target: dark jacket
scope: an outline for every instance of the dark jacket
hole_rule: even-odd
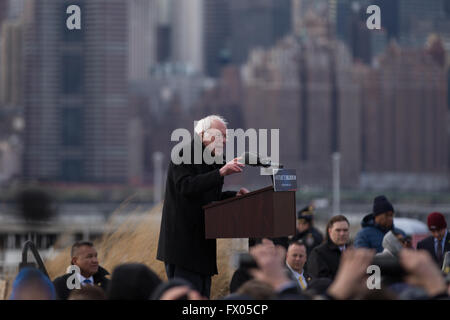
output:
[[[199,164],[174,164],[171,160],[168,170],[165,195],[157,254],[157,259],[163,261],[167,264],[173,264],[196,273],[208,276],[217,274],[216,253],[216,239],[205,239],[205,229],[204,212],[202,207],[214,201],[222,200],[237,195],[234,191],[222,192],[224,178],[220,176],[219,169],[224,165],[216,164],[209,165],[203,162]],[[188,146],[190,150],[192,163],[194,161],[194,143],[202,143],[194,139]],[[205,146],[201,145],[201,151]],[[182,149],[179,154],[183,155]]]
[[[314,227],[309,228],[309,229],[302,232],[298,232],[292,239],[293,241],[302,240],[305,244],[307,251],[307,255],[309,256],[312,250],[323,242],[323,237],[321,233]]]
[[[395,233],[401,233],[405,237],[407,236],[402,230],[394,227],[394,225],[389,229],[384,229],[379,225],[375,223],[375,218],[373,214],[367,214],[363,219],[361,223],[362,228],[357,234],[354,241],[354,248],[363,248],[376,249],[376,252],[379,253],[383,251],[383,247],[382,244],[385,234],[391,230],[394,230]]]
[[[62,300],[67,300],[69,296],[71,290],[67,286],[67,280],[71,274],[66,274],[59,277],[54,280],[53,283],[56,291],[57,299]],[[103,289],[106,293],[106,291],[110,280],[105,277],[110,274],[107,270],[99,266],[97,273],[93,275],[94,285],[96,285]]]
[[[438,267],[442,269],[442,264],[443,260],[440,264],[437,259],[436,255],[434,243],[434,236],[430,236],[418,242],[417,247],[418,251],[420,249],[428,251],[436,263],[438,263]],[[444,258],[446,252],[450,250],[450,231],[447,231],[447,235],[445,240],[444,243],[444,249],[443,253],[442,258]]]
[[[253,278],[245,268],[240,268],[236,269],[232,276],[232,278],[230,282],[230,294],[234,293],[246,282],[252,279],[254,279]]]
[[[333,280],[336,275],[339,265],[341,256],[341,252],[338,246],[334,244],[331,240],[327,240],[326,242],[320,245],[313,249],[309,257],[308,257],[305,269],[308,274],[313,278],[328,278]]]

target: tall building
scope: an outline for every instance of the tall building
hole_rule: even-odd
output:
[[[4,19],[8,18],[9,6],[9,0],[0,0],[0,33],[1,31],[2,26],[1,26]]]
[[[367,64],[371,63],[374,57],[384,51],[388,44],[386,28],[385,27],[381,30],[368,30],[366,23],[369,16],[366,11],[368,7],[375,2],[368,0],[329,0],[329,7],[330,29],[337,38],[345,43],[349,48],[354,59],[361,61]],[[384,18],[392,13],[382,9],[381,14],[382,22]]]
[[[255,2],[250,0],[229,0],[230,20],[230,41],[231,59],[234,64],[241,64],[247,60],[249,52],[255,47],[268,48],[275,45],[276,41],[292,31],[292,27],[291,0],[264,0]]]
[[[21,17],[23,13],[26,0],[7,0],[5,1],[9,1],[8,10],[8,18],[11,19],[16,19]]]
[[[157,59],[157,3],[155,0],[129,0],[131,1],[126,1],[128,5],[129,37],[129,80],[142,80],[148,78],[151,66],[156,63]]]
[[[217,77],[220,75],[220,71],[224,64],[226,64],[230,57],[230,20],[230,4],[233,1],[225,0],[204,0],[203,5],[203,23],[202,27],[203,39],[202,48],[203,46],[204,71],[207,76]]]
[[[220,77],[221,69],[230,62],[241,64],[245,62],[251,49],[255,47],[262,47],[267,48],[274,45],[276,41],[291,31],[291,0],[263,0],[259,1],[243,0],[193,0],[189,1],[170,2],[171,26],[170,30],[171,44],[171,61],[189,66],[194,70],[212,77]]]
[[[125,182],[127,178],[127,129],[128,123],[127,102],[127,64],[128,48],[126,27],[128,15],[126,2],[119,0],[60,1],[46,0],[31,0],[26,2],[24,33],[24,96],[26,129],[25,138],[24,173],[25,179],[34,180],[87,182]],[[70,30],[66,28],[66,7],[71,4],[80,5],[82,12],[81,30]]]
[[[389,38],[395,38],[401,46],[416,47],[423,47],[430,33],[438,33],[442,37],[447,39],[450,35],[449,23],[450,17],[450,10],[448,0],[431,0],[427,1],[415,0],[378,0],[374,2],[381,7],[382,15],[382,25],[388,32]],[[443,42],[449,49],[450,43]]]
[[[268,50],[254,50],[242,70],[244,90],[243,114],[246,128],[280,128],[280,161],[290,168],[295,168],[303,186],[330,188],[332,181],[331,155],[335,152],[341,153],[341,183],[342,187],[381,189],[445,190],[449,185],[449,151],[447,92],[447,75],[445,69],[445,52],[440,43],[432,42],[427,49],[409,49],[393,45],[380,56],[372,67],[354,60],[346,45],[332,37],[326,38],[326,28],[320,27],[320,21],[307,13],[303,23],[311,24],[313,30],[300,37],[288,37]]]
[[[7,106],[21,106],[23,101],[22,83],[23,79],[22,74],[22,23],[17,20],[7,20],[3,23],[3,27],[0,36],[0,104]]]
[[[156,59],[158,63],[165,63],[170,61],[172,51],[171,40],[172,33],[171,16],[173,9],[172,0],[157,0],[157,12],[156,47]]]
[[[171,60],[177,63],[181,63],[198,72],[204,72],[204,56],[203,41],[204,37],[203,28],[204,23],[203,20],[203,0],[192,0],[190,1],[177,1],[176,4],[172,1],[171,20],[172,29],[171,36],[171,46],[172,50],[171,55]]]
[[[244,68],[244,119],[247,128],[280,129],[280,161],[287,167],[296,169],[302,185],[326,188],[331,187],[332,179],[331,159],[334,152],[341,152],[342,163],[347,163],[341,172],[342,186],[357,186],[361,164],[359,151],[360,115],[358,88],[351,74],[352,60],[348,51],[341,43],[330,40],[324,44],[316,38],[304,38],[288,37],[279,42],[277,46],[266,51],[261,50],[253,51],[248,62]]]
[[[381,68],[372,69],[362,66],[358,67],[360,76],[359,81],[362,85],[363,135],[363,167],[361,181],[362,187],[431,190],[448,188],[448,143],[447,126],[448,110],[446,100],[447,92],[445,72],[443,66],[438,64],[432,55],[423,49],[408,49],[392,46],[379,59]]]

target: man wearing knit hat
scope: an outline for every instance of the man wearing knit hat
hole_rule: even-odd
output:
[[[401,229],[395,228],[393,224],[394,210],[392,205],[384,195],[379,195],[374,200],[372,212],[364,217],[361,223],[362,229],[357,234],[354,241],[354,248],[363,248],[376,249],[377,253],[383,252],[383,248],[382,244],[385,234],[391,230],[393,230],[395,234],[401,234],[404,238],[406,235]]]
[[[432,235],[424,239],[417,244],[417,249],[422,249],[428,251],[441,269],[445,253],[450,250],[450,235],[447,229],[447,224],[445,218],[443,214],[438,212],[433,212],[428,215],[427,220],[427,224],[430,231]]]

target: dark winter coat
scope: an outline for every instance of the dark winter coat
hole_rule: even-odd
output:
[[[67,286],[67,279],[73,274],[66,274],[59,277],[54,280],[53,283],[56,291],[57,299],[62,300],[67,300],[71,291]],[[97,273],[93,274],[94,285],[96,285],[103,289],[106,292],[108,285],[110,280],[105,277],[110,274],[107,270],[99,266]]]
[[[175,164],[171,161],[168,169],[165,195],[157,254],[157,259],[163,261],[167,264],[173,264],[193,272],[207,276],[217,274],[216,253],[216,239],[205,239],[205,226],[204,211],[202,207],[214,201],[218,201],[235,196],[236,192],[232,191],[222,192],[224,179],[218,171],[224,164],[213,164],[209,165],[203,162],[199,164]],[[195,139],[190,142],[189,147],[192,162],[194,162],[194,143],[202,143]],[[183,156],[183,149],[178,155]],[[204,146],[200,145],[201,150],[204,150]]]
[[[327,241],[313,249],[310,255],[307,259],[306,267],[305,268],[307,273],[313,278],[328,278],[333,280],[337,273],[339,266],[341,256],[341,252],[338,246],[330,240]]]
[[[394,227],[394,225],[389,229],[382,228],[381,226],[375,223],[375,218],[373,214],[367,214],[363,219],[361,223],[362,228],[357,234],[354,240],[354,248],[363,248],[376,249],[376,252],[379,253],[383,251],[383,247],[382,245],[383,239],[386,233],[392,230],[396,233],[401,233],[405,237],[407,236],[402,230]]]

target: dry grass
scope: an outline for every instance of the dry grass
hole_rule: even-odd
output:
[[[95,242],[99,257],[100,264],[111,273],[115,267],[123,263],[127,263],[132,262],[145,264],[153,270],[163,279],[167,279],[164,268],[164,264],[156,259],[156,254],[158,242],[162,205],[159,205],[146,214],[130,214],[123,222],[119,224],[115,222],[122,208],[117,209],[111,216],[106,227],[107,230],[101,239]],[[229,290],[229,283],[234,271],[230,263],[232,255],[238,250],[245,250],[245,242],[243,241],[228,239],[220,239],[218,242],[218,263],[219,275],[212,278],[211,299],[217,299],[228,294]],[[67,247],[53,259],[45,262],[51,280],[64,273],[69,264],[70,258],[70,248]]]

